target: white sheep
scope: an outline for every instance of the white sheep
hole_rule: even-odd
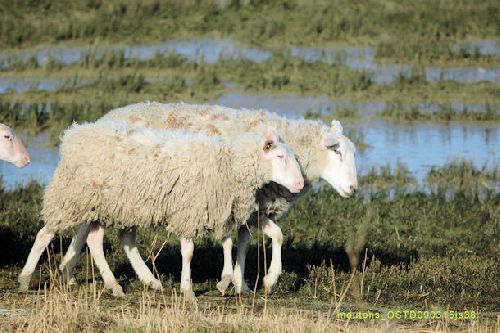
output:
[[[0,122],[0,159],[13,164],[20,168],[24,167],[30,163],[30,159],[29,155],[26,150],[21,141],[15,134],[12,129],[5,125]]]
[[[258,132],[270,124],[281,128],[282,135],[297,152],[297,158],[304,172],[308,185],[300,194],[292,194],[286,189],[274,183],[268,184],[257,192],[257,197],[261,210],[253,214],[247,223],[255,225],[258,217],[265,234],[272,239],[272,259],[268,273],[264,278],[264,287],[269,291],[276,281],[281,272],[281,247],[283,236],[280,229],[271,219],[277,219],[290,208],[291,204],[310,189],[321,179],[325,179],[344,197],[351,195],[357,187],[356,169],[354,159],[355,147],[343,134],[342,125],[337,121],[333,121],[331,127],[325,126],[322,122],[301,120],[287,120],[275,114],[263,111],[249,110],[239,110],[218,106],[182,104],[138,103],[114,110],[103,117],[101,121],[123,120],[138,126],[173,129],[184,128],[194,131],[203,131],[208,134],[221,135],[230,140],[241,133],[248,132]],[[233,272],[233,266],[231,256],[232,241],[230,237],[223,239],[224,266],[221,280],[216,287],[223,293],[233,280],[238,293],[249,290],[244,280],[244,265],[250,237],[247,226],[242,226],[238,233],[237,261]],[[193,255],[194,246],[190,239],[181,239],[182,262],[181,289],[189,290],[190,284],[183,281],[190,281],[190,262]],[[67,271],[72,272],[84,243],[75,241],[71,244],[63,264],[69,263]],[[150,272],[145,273],[141,270],[135,270],[143,282],[147,283]],[[75,239],[86,239],[85,229],[80,229]],[[139,266],[138,256],[129,257],[133,267]],[[128,241],[135,243],[135,234],[128,234]],[[143,262],[139,267],[146,267]]]
[[[146,269],[151,276],[145,277],[153,287],[161,288],[160,282],[153,277],[140,257],[134,243],[126,241],[135,238],[135,227],[164,226],[167,231],[186,239],[212,234],[216,238],[222,238],[244,222],[256,208],[255,191],[270,181],[281,183],[293,192],[300,192],[304,184],[300,169],[290,149],[279,141],[277,131],[271,127],[265,129],[266,136],[246,132],[229,141],[224,141],[218,136],[209,136],[203,133],[137,128],[118,121],[101,121],[95,124],[75,125],[64,133],[60,149],[61,159],[45,192],[43,211],[45,225],[39,232],[19,278],[20,290],[26,290],[40,256],[57,231],[80,225],[80,229],[90,229],[86,241],[106,286],[112,289],[114,295],[123,295],[122,289],[114,277],[105,259],[102,246],[104,226],[115,226],[124,230],[119,234],[127,253],[136,271]],[[72,243],[81,242],[77,235]]]
[[[223,135],[227,140],[245,132],[258,132],[270,125],[276,126],[285,142],[291,146],[302,169],[306,183],[305,188],[298,194],[291,193],[280,185],[273,183],[268,184],[258,191],[257,197],[260,209],[258,213],[254,213],[248,223],[255,225],[258,217],[264,233],[272,239],[272,260],[267,274],[264,278],[264,287],[269,292],[281,273],[281,248],[283,237],[281,230],[272,220],[278,218],[286,212],[297,199],[306,193],[321,179],[326,180],[343,197],[351,196],[358,187],[354,154],[355,148],[352,142],[343,135],[342,124],[334,120],[329,128],[319,121],[303,120],[288,120],[275,114],[260,110],[239,110],[218,106],[196,105],[180,103],[172,104],[150,103],[138,103],[111,111],[101,119],[120,119],[141,126],[157,128],[185,128],[191,130]],[[238,233],[237,260],[233,271],[231,255],[232,241],[230,237],[223,239],[224,267],[222,273],[222,278],[217,287],[223,294],[232,280],[238,293],[249,290],[244,280],[245,259],[248,248],[250,236],[247,226],[242,226]],[[192,256],[193,243],[185,240],[180,243],[183,257],[183,272],[189,272],[189,263]]]

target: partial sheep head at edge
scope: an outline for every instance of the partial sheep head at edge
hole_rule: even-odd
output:
[[[12,129],[7,126],[3,124],[0,124],[0,159],[13,164],[16,166],[21,168],[27,166],[31,161],[30,157],[21,141],[15,134]]]

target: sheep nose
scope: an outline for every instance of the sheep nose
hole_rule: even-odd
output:
[[[304,185],[304,181],[305,180],[301,179],[297,181],[296,184],[297,189],[299,189],[299,190],[303,189]]]
[[[356,192],[357,188],[358,187],[354,185],[350,185],[349,189],[350,189],[351,194],[354,194]]]
[[[19,163],[19,167],[24,167],[28,165],[31,161],[30,157],[28,156],[30,155],[26,155],[21,158]]]

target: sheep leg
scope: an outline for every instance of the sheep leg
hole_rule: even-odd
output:
[[[31,276],[34,271],[39,260],[41,255],[50,242],[53,238],[55,234],[45,225],[38,233],[36,237],[35,241],[32,247],[26,263],[21,272],[18,278],[19,286],[19,291],[27,291],[29,287],[29,283],[31,279]]]
[[[281,273],[282,268],[281,257],[281,248],[283,241],[283,235],[280,227],[270,220],[266,220],[263,224],[262,228],[264,233],[272,239],[272,258],[271,263],[269,267],[268,274],[264,277],[263,282],[264,288],[266,293],[270,292],[271,288],[276,282],[278,278]]]
[[[104,281],[104,286],[107,288],[112,289],[114,296],[124,296],[122,288],[118,283],[115,278],[105,258],[104,253],[103,245],[104,235],[104,227],[97,222],[93,222],[90,226],[90,231],[87,237],[87,244],[89,248],[91,254],[97,266]]]
[[[246,225],[241,225],[238,231],[238,235],[237,254],[235,266],[234,265],[233,282],[237,294],[247,293],[252,292],[244,279],[245,265],[246,255],[248,251],[249,247],[250,239],[250,233]]]
[[[193,239],[181,238],[181,250],[182,260],[181,283],[181,290],[184,294],[187,299],[194,299],[194,292],[192,291],[191,274],[190,263],[192,259],[194,251],[194,244],[192,240]]]
[[[73,285],[77,285],[76,279],[74,275],[74,269],[78,261],[80,254],[85,243],[90,230],[90,225],[85,223],[78,228],[77,233],[72,239],[72,241],[68,248],[68,249],[59,266],[59,270],[66,275],[67,279],[66,280],[68,284]]]
[[[154,277],[153,273],[149,269],[142,258],[140,254],[136,245],[136,228],[131,228],[129,229],[123,229],[119,231],[119,238],[122,244],[128,258],[134,270],[139,278],[143,283],[143,284],[148,285],[154,289],[159,290],[163,290],[162,285],[160,281]]]
[[[217,284],[217,289],[224,295],[226,290],[231,282],[233,277],[232,249],[233,242],[230,236],[223,238],[222,244],[224,259],[224,264],[222,272],[221,279]]]

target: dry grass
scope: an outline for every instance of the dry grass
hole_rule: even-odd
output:
[[[500,321],[480,315],[478,320],[462,321],[453,321],[448,319],[411,321],[393,320],[342,320],[337,317],[338,311],[376,311],[382,314],[389,310],[361,304],[357,306],[343,302],[348,289],[338,290],[338,297],[327,302],[313,300],[259,297],[255,294],[241,298],[231,297],[201,296],[196,302],[190,302],[178,295],[175,289],[162,293],[145,290],[129,293],[123,298],[114,298],[92,278],[92,282],[72,290],[60,282],[56,272],[52,271],[50,284],[30,293],[2,292],[0,302],[0,331],[19,332],[195,332],[383,332],[452,332],[456,331],[485,333],[499,330]]]
[[[125,259],[115,238],[106,238],[105,245],[109,260],[120,282],[126,289],[126,297],[117,299],[104,290],[88,253],[82,256],[77,278],[83,286],[71,289],[62,284],[56,266],[68,240],[62,237],[49,246],[33,279],[34,286],[39,283],[37,292],[17,293],[17,274],[41,222],[39,218],[42,190],[41,184],[33,183],[9,192],[0,187],[0,241],[2,245],[0,277],[0,332],[241,332],[481,332],[500,331],[500,322],[498,300],[497,258],[498,194],[492,192],[479,201],[480,183],[499,178],[492,171],[471,169],[467,164],[455,164],[428,173],[439,178],[446,177],[448,185],[460,184],[468,190],[459,190],[447,200],[443,194],[397,192],[392,200],[387,200],[382,191],[368,203],[359,198],[344,201],[336,193],[325,191],[303,199],[282,223],[284,233],[290,237],[283,247],[284,271],[271,295],[266,296],[261,291],[238,299],[230,290],[225,297],[220,297],[214,286],[221,263],[214,259],[220,255],[220,248],[211,242],[200,243],[193,262],[193,277],[199,278],[193,289],[199,295],[196,303],[186,302],[178,293],[178,280],[168,268],[176,266],[179,248],[157,241],[163,237],[154,230],[143,233],[142,253],[148,253],[154,270],[162,278],[165,291],[160,293],[145,289],[133,274],[127,274],[121,264]],[[476,311],[478,320],[424,319],[416,320],[340,319],[337,314],[367,312],[386,317],[391,310],[442,311],[448,310]],[[411,175],[402,169],[393,173],[382,170],[362,178],[363,187],[372,184],[384,188],[387,183],[396,188],[401,184],[411,183]],[[266,269],[266,248],[258,241],[249,251],[248,276],[257,286]],[[335,266],[316,263],[317,259],[335,258]],[[340,246],[349,254],[331,252]],[[203,263],[202,270],[196,268],[197,263]],[[335,215],[335,224],[327,223]],[[342,269],[342,257],[347,261]],[[261,239],[261,233],[257,232],[256,239]]]

